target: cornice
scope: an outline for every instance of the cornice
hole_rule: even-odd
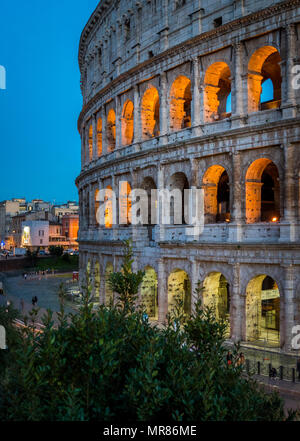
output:
[[[253,13],[230,22],[194,37],[170,48],[164,51],[150,59],[143,62],[137,65],[120,75],[93,96],[89,102],[84,105],[78,119],[78,129],[80,132],[80,127],[85,115],[96,103],[102,95],[130,76],[137,73],[146,67],[151,67],[151,65],[156,65],[166,57],[175,55],[179,52],[182,53],[183,47],[187,49],[192,47],[198,45],[201,41],[220,36],[229,31],[233,31],[252,23],[261,21],[273,15],[279,14],[300,5],[300,0],[287,0],[279,3],[275,5]],[[82,70],[83,60],[84,44],[93,30],[96,23],[100,15],[99,8],[104,5],[111,6],[114,1],[106,0],[104,2],[100,2],[87,24],[81,36],[79,48],[79,62],[80,70]]]

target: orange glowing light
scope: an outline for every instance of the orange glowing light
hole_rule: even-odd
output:
[[[278,220],[278,218],[277,217],[273,217],[272,220],[272,222],[277,222]]]

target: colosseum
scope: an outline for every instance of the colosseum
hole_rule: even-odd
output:
[[[77,124],[81,137],[81,171],[76,180],[80,204],[80,228],[78,237],[80,252],[80,281],[89,273],[95,302],[108,304],[114,296],[107,285],[107,275],[120,269],[124,249],[123,240],[132,237],[136,269],[142,269],[146,272],[138,295],[151,321],[162,323],[177,297],[181,298],[186,312],[194,311],[197,281],[203,282],[202,302],[215,308],[216,316],[228,320],[227,338],[254,347],[261,345],[286,353],[293,351],[292,339],[296,324],[300,325],[300,93],[300,0],[278,1],[272,0],[101,0],[82,32],[79,49],[83,107]],[[175,222],[171,215],[168,226],[151,220],[135,225],[130,222],[131,203],[125,203],[132,189],[144,189],[150,200],[154,189],[203,189],[205,217],[204,231],[196,238],[188,234],[189,225]],[[101,189],[114,190],[118,203],[105,211],[105,224],[99,224],[96,215],[100,204],[98,194]]]

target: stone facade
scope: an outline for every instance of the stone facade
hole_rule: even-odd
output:
[[[79,245],[80,249],[80,277],[82,281],[87,268],[91,274],[94,294],[102,303],[111,298],[106,282],[107,275],[112,269],[119,270],[122,257],[122,239],[133,237],[136,268],[149,268],[140,291],[152,318],[163,321],[173,301],[174,291],[183,296],[185,309],[193,309],[195,302],[195,290],[198,279],[204,283],[203,302],[216,305],[220,315],[228,315],[230,339],[244,341],[257,339],[261,319],[272,321],[272,313],[279,315],[263,329],[278,330],[278,345],[286,351],[291,350],[292,327],[300,322],[300,130],[300,89],[293,88],[293,66],[300,63],[300,1],[208,0],[162,0],[120,1],[108,0],[99,4],[82,33],[79,50],[79,61],[84,106],[77,122],[82,141],[82,170],[76,181],[79,193],[80,213]],[[143,226],[117,225],[98,226],[95,215],[98,206],[95,197],[99,189],[110,188],[117,191],[120,181],[127,181],[131,188],[143,188],[149,191],[154,188],[203,188],[205,196],[205,226],[203,234],[196,241],[186,234],[186,225]],[[267,102],[260,101],[263,83],[270,78],[273,86],[273,97]],[[262,301],[262,294],[275,297],[279,291],[280,307],[270,310]],[[262,289],[266,275],[274,281],[273,289]],[[226,104],[231,94],[231,110]]]

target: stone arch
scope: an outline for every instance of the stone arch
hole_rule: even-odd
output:
[[[106,188],[105,196],[104,198],[104,202],[106,202],[106,207],[104,217],[105,228],[109,228],[108,229],[112,228],[113,222],[113,209],[112,192],[112,188],[109,184]]]
[[[177,131],[191,126],[191,103],[192,99],[191,88],[191,82],[189,78],[181,75],[176,78],[171,87],[170,92],[170,131]]]
[[[102,118],[99,118],[97,122],[97,152],[99,158],[102,154]]]
[[[278,286],[275,280],[266,274],[260,274],[251,279],[247,284],[246,293],[246,341],[263,341],[270,345],[278,346],[280,342],[280,294]]]
[[[127,145],[131,144],[133,140],[134,130],[134,106],[131,100],[127,100],[124,105],[123,107],[122,118],[122,128],[121,126],[122,134],[122,145]]]
[[[88,138],[88,160],[91,161],[92,161],[93,157],[93,127],[91,123],[89,127]]]
[[[222,61],[223,62],[216,62],[209,66],[205,74],[204,81],[204,118],[205,122],[210,122],[228,117],[230,114],[226,113],[226,107],[227,99],[231,91],[231,72],[228,64]]]
[[[100,298],[100,264],[98,260],[97,260],[95,264],[94,275],[94,295],[95,299],[99,302]]]
[[[145,140],[154,137],[159,136],[160,131],[159,108],[160,105],[159,100],[159,94],[157,90],[154,86],[152,86],[146,90],[142,98],[141,107],[142,136],[143,140]]]
[[[140,290],[141,294],[141,302],[144,307],[149,318],[153,320],[158,320],[158,295],[157,286],[158,284],[156,271],[151,266],[147,266],[144,268],[145,274],[141,286]]]
[[[119,204],[120,214],[119,212],[120,218],[120,223],[123,224],[129,225],[131,222],[131,208],[132,204],[131,197],[131,187],[129,182],[127,181],[123,181],[120,185]]]
[[[107,151],[110,152],[114,151],[115,147],[116,139],[116,117],[114,109],[110,109],[108,113],[107,120]]]
[[[250,165],[246,173],[245,185],[246,201],[246,223],[254,223],[262,221],[267,222],[276,222],[280,220],[280,186],[278,169],[274,162],[267,158],[259,158]]]
[[[181,191],[181,197],[180,201],[179,198],[175,200],[175,198],[171,196],[170,205],[170,224],[185,224],[185,215],[188,211],[188,199],[185,194],[185,190],[189,189],[189,182],[184,172],[175,172],[169,179],[167,183],[167,189],[170,191],[177,189]]]
[[[263,46],[254,52],[251,57],[248,64],[248,113],[255,112],[255,111],[276,108],[280,107],[281,103],[281,84],[282,80],[280,62],[281,64],[281,58],[277,49],[273,46]],[[269,79],[271,79],[273,86],[274,94],[273,99],[265,103],[261,103],[262,84]]]
[[[110,287],[108,283],[108,278],[110,274],[114,271],[113,265],[110,261],[106,264],[105,271],[105,306],[109,306],[114,303],[114,294]]]
[[[153,197],[152,190],[156,190],[157,188],[156,184],[153,178],[149,176],[144,178],[141,184],[140,188],[143,189],[147,192],[148,202],[148,227],[151,228],[155,223],[155,219],[152,219],[151,212],[151,207],[156,208],[157,206],[157,199],[156,197],[153,201]],[[151,237],[152,239],[152,234]]]
[[[220,272],[210,272],[205,278],[203,282],[203,294],[202,292],[203,305],[214,309],[216,318],[218,320],[223,320],[227,322],[227,327],[226,334],[229,338],[230,334],[230,286],[225,276]]]
[[[226,222],[230,222],[230,194],[229,177],[225,168],[220,165],[213,165],[207,169],[203,177],[202,183],[204,191],[205,223]]]
[[[186,271],[179,269],[175,269],[169,274],[168,281],[168,312],[170,313],[174,309],[177,300],[183,301],[183,312],[187,315],[191,314],[191,285],[189,277]]]

